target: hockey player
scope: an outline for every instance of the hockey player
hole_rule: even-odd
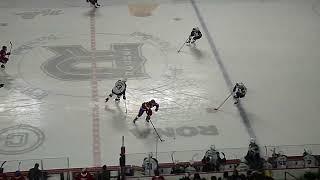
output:
[[[260,155],[260,152],[259,147],[254,138],[251,138],[250,141],[249,147],[247,153],[245,157],[245,159],[247,162],[250,169],[259,169],[263,167],[263,160]]]
[[[145,175],[149,175],[153,176],[156,169],[157,171],[158,167],[158,160],[155,158],[154,158],[152,153],[150,153],[147,158],[146,156],[143,161],[142,168],[144,169],[144,173]]]
[[[115,85],[112,90],[112,94],[111,92],[108,97],[105,100],[105,102],[109,102],[107,101],[114,95],[116,95],[117,96],[115,100],[117,102],[121,101],[120,100],[120,97],[123,96],[123,99],[126,100],[126,98],[125,94],[127,85],[126,84],[126,79],[122,80],[118,80],[115,84]]]
[[[5,56],[8,56],[12,53],[8,52],[7,53],[7,48],[6,46],[2,46],[2,49],[0,51],[0,63],[2,63],[1,68],[5,68],[5,67],[4,63],[5,65],[9,59],[10,58]]]
[[[219,171],[221,165],[224,165],[226,161],[225,156],[225,155],[222,151],[221,153],[222,153],[224,157],[222,158],[220,157],[220,152],[216,150],[214,145],[211,145],[210,149],[206,151],[205,156],[204,154],[204,159],[208,160],[207,164],[209,169],[207,170],[211,170],[215,171],[215,170]]]
[[[243,83],[236,83],[236,84],[233,89],[234,96],[233,97],[237,100],[233,103],[236,104],[239,102],[239,99],[245,97],[247,90],[247,89],[244,85]]]
[[[304,150],[303,156],[304,162],[304,166],[305,168],[312,167],[316,167],[317,165],[317,160],[315,156],[313,155],[312,154],[311,150],[307,151],[308,150]]]
[[[279,155],[276,159],[276,168],[285,168],[283,169],[287,168],[288,162],[287,164],[288,160],[287,156],[283,154],[284,153],[280,151],[278,154]]]
[[[97,2],[97,0],[87,0],[85,1],[89,2],[96,8],[100,7],[100,6]]]
[[[134,124],[138,119],[138,118],[142,116],[145,111],[146,111],[147,115],[146,120],[148,123],[150,119],[152,114],[152,108],[155,107],[156,107],[155,111],[157,112],[159,108],[159,104],[155,102],[156,101],[152,99],[152,100],[148,102],[144,102],[141,106],[138,114],[133,121]]]
[[[196,40],[201,38],[202,37],[202,33],[200,31],[198,27],[194,27],[196,28],[193,28],[188,40],[185,42],[190,45],[191,44],[195,43]]]
[[[88,172],[86,168],[82,169],[81,173],[77,176],[76,175],[75,180],[94,180],[93,176]]]

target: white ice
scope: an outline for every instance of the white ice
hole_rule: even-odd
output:
[[[319,140],[320,81],[319,71],[320,63],[320,0],[225,0],[195,1],[210,34],[203,32],[203,36],[194,47],[185,46],[179,54],[177,51],[185,40],[194,26],[199,26],[200,30],[204,28],[201,24],[190,1],[179,0],[153,1],[113,1],[101,0],[102,7],[97,9],[92,19],[89,14],[94,10],[84,1],[68,0],[0,0],[0,44],[9,46],[9,41],[13,41],[13,54],[1,75],[6,87],[0,89],[0,160],[39,159],[51,157],[70,157],[70,167],[81,167],[99,164],[99,160],[94,160],[94,154],[101,157],[101,164],[117,165],[121,146],[121,137],[125,135],[125,145],[128,154],[155,151],[156,144],[159,152],[205,149],[214,144],[216,148],[228,148],[247,147],[250,137],[237,108],[230,99],[218,112],[210,111],[224,100],[230,89],[226,83],[220,67],[207,39],[211,36],[228,74],[233,82],[242,81],[248,88],[247,96],[240,102],[246,112],[258,143],[262,145],[304,144],[318,144]],[[148,77],[142,78],[129,78],[127,84],[127,114],[123,99],[118,106],[112,101],[105,103],[104,99],[111,89],[117,78],[106,78],[97,80],[98,103],[92,99],[94,87],[91,80],[63,80],[54,78],[43,71],[42,64],[46,61],[55,58],[56,54],[47,48],[55,46],[81,46],[91,53],[92,34],[95,36],[96,58],[97,74],[101,68],[114,66],[114,62],[103,62],[105,57],[98,57],[99,51],[110,50],[112,44],[141,43],[141,55],[146,61],[142,64]],[[160,105],[159,112],[153,112],[152,120],[165,142],[158,142],[152,126],[144,122],[145,115],[134,126],[132,120],[137,114],[141,103],[154,98]],[[17,151],[35,143],[37,137],[31,132],[21,133],[23,125],[29,125],[41,131],[44,135],[39,146],[32,150],[24,152]],[[204,135],[199,132],[209,127],[218,129],[216,134]],[[92,74],[92,63],[81,63],[74,65],[78,68],[88,69]],[[37,89],[44,96],[39,98],[32,97]],[[136,14],[150,12],[149,16],[138,18]],[[99,129],[98,133],[93,127],[93,122],[98,122]],[[93,137],[98,138],[100,146],[95,147]],[[10,127],[16,127],[9,132],[5,129]],[[96,106],[98,114],[92,115]],[[93,151],[100,148],[100,152]]]

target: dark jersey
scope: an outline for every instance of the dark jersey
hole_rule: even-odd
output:
[[[156,111],[159,107],[159,104],[155,102],[153,103],[149,101],[150,102],[144,102],[141,107],[146,110],[149,109],[154,108],[152,107],[156,107]]]
[[[4,57],[7,55],[8,55],[10,54],[3,50],[0,50],[0,59],[6,58]]]
[[[190,35],[190,36],[194,36],[199,38],[202,37],[202,33],[198,30],[192,30],[192,31]]]

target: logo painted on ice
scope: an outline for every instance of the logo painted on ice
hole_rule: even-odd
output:
[[[29,152],[34,150],[41,146],[44,141],[45,137],[44,133],[39,129],[35,127],[27,125],[18,125],[16,126],[10,127],[0,130],[0,154],[10,155],[21,154]]]
[[[29,41],[22,45],[12,50],[13,51],[12,54],[15,55],[21,55],[25,54],[29,52],[35,48],[43,44],[48,43],[48,41],[52,41],[60,39],[58,37],[52,34],[51,34],[47,36],[43,36],[33,40]]]
[[[40,47],[46,49],[55,54],[54,58],[44,60],[47,62],[39,61],[41,70],[53,78],[65,81],[83,81],[91,79],[91,68],[92,52],[87,50],[77,43],[76,45],[59,45],[59,40],[64,40],[68,37],[59,37],[53,34],[49,34],[26,42],[12,49],[12,55],[17,57],[21,55],[19,63],[18,70],[20,78],[7,74],[3,76],[6,83],[5,88],[9,90],[13,93],[19,92],[35,99],[42,99],[49,95],[49,91],[33,86],[33,82],[27,82],[28,78],[22,75],[22,71],[27,67],[23,64],[20,69],[20,64],[27,63],[27,61],[22,61],[28,53],[32,53],[33,49]],[[96,34],[101,37],[108,36],[119,38],[121,42],[126,42],[126,39],[134,39],[139,42],[133,43],[125,43],[111,44],[109,50],[95,51],[95,56],[94,56],[97,66],[97,79],[110,79],[112,80],[123,77],[125,74],[128,78],[135,79],[145,79],[150,77],[145,70],[145,62],[147,62],[146,58],[142,55],[142,47],[147,46],[151,46],[159,50],[162,55],[165,56],[164,51],[170,49],[169,43],[151,35],[146,34],[139,32],[135,32],[127,35],[109,34]],[[68,65],[62,68],[56,63],[60,60],[62,61],[60,62]],[[55,46],[48,45],[49,42],[54,42]],[[50,60],[56,60],[55,57],[59,60],[50,62]],[[53,67],[46,66],[49,64],[53,65]],[[62,60],[61,57],[67,58]],[[61,76],[60,72],[64,73]]]
[[[21,18],[26,19],[33,19],[38,15],[46,16],[53,15],[58,15],[63,14],[63,11],[59,9],[46,9],[42,10],[29,11],[17,13],[15,14],[21,16]]]
[[[19,78],[16,78],[6,73],[6,71],[1,71],[0,74],[1,77],[0,82],[1,82],[5,84],[4,88],[11,91],[8,92],[15,94],[13,93],[19,92],[28,96],[32,98],[33,99],[38,99],[38,100],[42,99],[48,95],[48,92],[43,90],[39,88],[33,87],[26,83],[23,79]]]
[[[157,130],[160,135],[161,136],[165,136],[171,138],[178,136],[189,137],[200,135],[207,136],[214,136],[219,135],[218,130],[215,125],[211,125],[207,126],[198,126],[196,127],[184,126],[176,128],[176,129],[171,127],[163,128],[157,128]],[[153,129],[147,128],[149,129],[140,130],[137,128],[130,130],[132,134],[138,138],[142,139],[147,138],[150,134],[151,136],[151,130]]]
[[[95,52],[95,60],[98,66],[97,71],[97,79],[113,79],[120,78],[126,76],[129,78],[149,78],[145,71],[144,64],[146,60],[141,54],[141,46],[144,44],[138,43],[123,43],[119,44],[111,44],[111,50],[103,50]],[[47,74],[53,78],[65,81],[80,80],[91,80],[91,69],[92,53],[79,45],[72,45],[70,46],[49,46],[45,47],[50,51],[56,54],[56,56],[46,61],[41,65],[41,69]]]

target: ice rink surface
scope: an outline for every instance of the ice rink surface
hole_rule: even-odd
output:
[[[213,144],[218,148],[229,148],[246,147],[251,136],[261,145],[304,144],[319,144],[320,76],[320,0],[314,0],[165,0],[161,1],[149,0],[99,0],[102,7],[95,9],[83,0],[0,0],[0,45],[7,45],[10,50],[9,41],[13,43],[12,54],[5,70],[1,70],[1,80],[6,86],[0,89],[0,159],[7,160],[32,159],[51,157],[70,157],[70,167],[82,167],[102,164],[117,165],[121,146],[121,137],[125,136],[126,153],[141,153],[154,151],[156,146],[160,152],[205,149]],[[137,114],[142,103],[154,99],[160,104],[159,112],[153,112],[152,121],[165,142],[158,142],[152,126],[144,121],[145,115],[135,125],[131,122]],[[124,77],[128,77],[127,99],[126,108],[123,99],[118,105],[112,100],[105,104],[104,99],[110,92],[115,82]],[[220,111],[211,111],[227,97],[234,83],[241,81],[248,87],[247,96],[236,106],[230,98]],[[177,52],[194,26],[198,26],[203,34],[203,38],[196,42],[196,46],[185,46],[179,54]]]

